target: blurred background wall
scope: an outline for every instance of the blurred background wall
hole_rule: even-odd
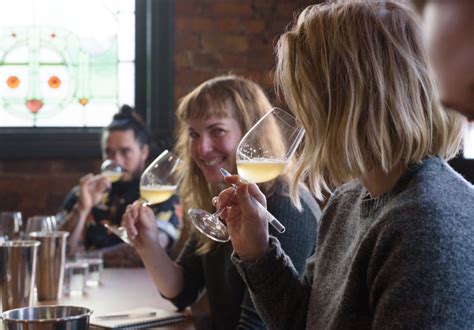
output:
[[[173,84],[174,96],[173,104],[199,83],[218,74],[229,73],[241,74],[254,80],[263,86],[269,94],[273,93],[271,72],[274,65],[273,46],[278,36],[292,20],[295,12],[314,2],[305,0],[175,0],[173,21],[174,31],[174,80]],[[23,212],[24,219],[30,215],[55,213],[59,210],[62,200],[71,187],[75,185],[80,177],[90,172],[96,172],[101,160],[97,157],[84,158],[79,156],[73,159],[69,157],[8,159],[0,158],[0,210],[19,210]],[[19,149],[23,146],[19,144],[15,146]]]

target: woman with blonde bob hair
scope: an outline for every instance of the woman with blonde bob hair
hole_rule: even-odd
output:
[[[232,75],[226,75],[213,78],[201,84],[180,100],[177,112],[178,122],[176,150],[181,160],[179,171],[181,179],[178,191],[183,210],[197,207],[211,212],[215,211],[211,203],[211,197],[227,187],[219,169],[224,168],[231,172],[236,173],[236,150],[239,142],[246,131],[271,109],[270,103],[260,87],[252,81]],[[203,291],[207,290],[211,314],[212,329],[257,329],[265,327],[251,301],[245,285],[231,261],[232,247],[230,243],[219,243],[212,241],[191,227],[190,236],[175,262],[170,259],[156,243],[157,233],[150,210],[136,203],[124,215],[124,222],[131,237],[135,237],[134,245],[162,295],[169,298],[179,309],[184,308],[194,303]],[[306,260],[313,253],[320,210],[311,193],[300,184],[297,188],[299,197],[296,201],[303,207],[301,212],[292,204],[289,195],[289,177],[282,176],[277,180],[261,186],[268,199],[268,208],[276,216],[290,221],[283,221],[287,231],[283,234],[271,233],[277,236],[282,247],[291,259],[297,271],[302,273]],[[277,145],[280,137],[271,132],[262,136],[262,140],[271,139]]]
[[[277,80],[289,107],[307,132],[292,184],[292,197],[299,195],[294,188],[299,181],[307,179],[317,197],[330,186],[338,186],[331,196],[322,215],[316,251],[308,264],[304,279],[300,280],[278,243],[267,231],[265,213],[261,212],[265,199],[256,186],[238,182],[238,176],[227,178],[226,182],[240,184],[236,192],[229,188],[220,194],[217,205],[227,223],[234,249],[233,261],[249,288],[254,304],[269,328],[276,329],[422,328],[468,329],[474,324],[472,302],[474,283],[474,225],[474,188],[448,166],[446,161],[458,152],[463,131],[463,119],[454,113],[445,111],[440,107],[423,48],[415,16],[405,5],[394,1],[364,1],[332,2],[308,7],[299,16],[294,26],[281,37],[278,46]]]

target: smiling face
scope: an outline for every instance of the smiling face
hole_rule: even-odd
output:
[[[216,184],[224,182],[223,178],[219,170],[220,168],[224,168],[232,173],[236,173],[236,149],[242,137],[242,131],[237,120],[231,117],[218,117],[212,116],[208,118],[191,118],[187,120],[190,144],[190,153],[193,160],[200,170],[209,184]]]
[[[466,116],[469,120],[474,121],[474,18],[474,1],[427,1],[424,13],[424,32],[429,56],[436,74],[442,103]]]

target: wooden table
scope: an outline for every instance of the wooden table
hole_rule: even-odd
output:
[[[102,285],[98,287],[87,288],[87,293],[83,296],[66,296],[58,301],[48,302],[49,301],[36,302],[35,306],[40,306],[56,304],[86,307],[93,310],[93,314],[98,315],[117,312],[140,307],[150,307],[159,308],[165,310],[176,311],[175,305],[161,297],[152,280],[144,268],[105,268],[102,274],[101,279]],[[159,328],[162,329],[195,329],[191,317],[187,320],[170,326]]]

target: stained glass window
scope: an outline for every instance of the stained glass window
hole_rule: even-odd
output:
[[[0,3],[0,127],[98,127],[107,125],[121,103],[134,104],[135,67],[135,0],[14,0]]]
[[[464,144],[464,158],[469,159],[474,159],[474,123],[470,123],[468,129],[466,130]]]

